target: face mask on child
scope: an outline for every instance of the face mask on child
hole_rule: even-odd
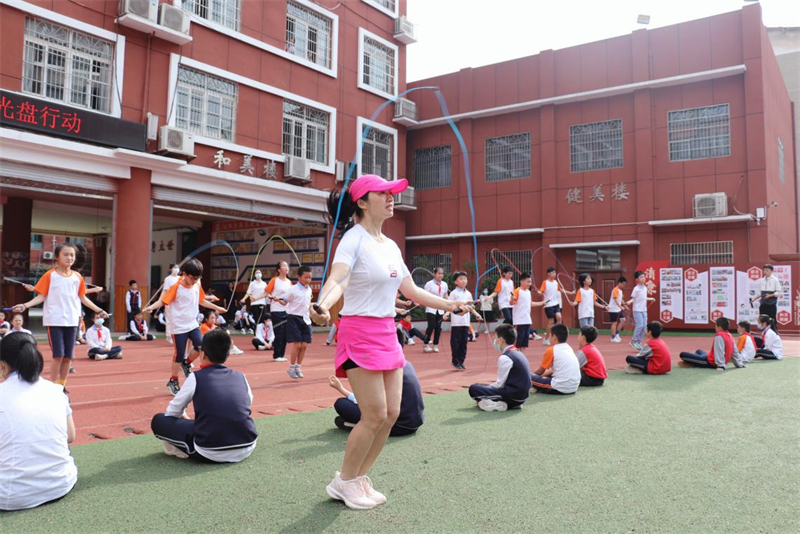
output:
[[[171,271],[171,272],[173,276],[177,276],[179,273],[179,269],[177,268],[173,268]]]
[[[488,295],[488,289],[484,289],[483,291],[483,295]]]
[[[104,323],[104,319],[96,319],[94,322],[95,326],[99,327],[103,325]]]
[[[260,273],[256,273],[255,276],[256,279],[261,280],[262,278],[262,274]]]

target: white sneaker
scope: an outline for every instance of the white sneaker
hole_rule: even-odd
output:
[[[432,353],[433,351],[433,347],[430,345],[425,345],[424,349],[423,350],[424,353]]]
[[[295,367],[295,372],[296,378],[304,378],[304,376],[302,372],[300,364]]]
[[[240,355],[244,353],[244,351],[243,351],[234,345],[233,344],[229,352],[229,355]]]
[[[440,352],[438,346],[434,346],[433,348],[433,352],[435,353],[439,353]]]
[[[119,341],[123,341],[127,340],[127,336],[126,335],[122,335],[118,337],[118,339]]]
[[[626,374],[644,374],[644,372],[641,368],[635,367],[628,365],[625,369]]]
[[[479,408],[485,411],[496,411],[503,412],[507,410],[508,406],[506,402],[501,401],[497,401],[489,399],[482,399],[478,404]]]
[[[621,339],[617,336],[616,336],[612,338],[611,338],[610,342],[613,343],[621,343]]]
[[[366,495],[364,486],[360,479],[345,480],[341,479],[339,471],[337,471],[334,478],[326,488],[327,493],[331,498],[342,501],[351,509],[362,510],[370,509],[376,507],[377,503]]]
[[[357,478],[360,479],[366,496],[374,501],[378,505],[386,503],[387,499],[385,495],[375,490],[369,477],[365,475],[363,475]]]
[[[186,459],[190,456],[183,451],[170,443],[165,441],[163,444],[164,453],[171,456],[174,456],[181,459]]]
[[[297,375],[295,366],[291,365],[287,368],[287,373],[289,377],[295,379],[299,378]]]
[[[107,354],[97,353],[99,354],[95,354],[95,361],[101,361],[107,359]]]
[[[544,339],[542,343],[545,346],[550,346],[550,342],[549,339]]]
[[[536,333],[533,334],[533,339],[535,340],[539,340],[543,339],[542,336],[541,336]]]
[[[256,349],[258,351],[263,351],[267,349],[265,348],[267,347],[259,345],[261,346],[257,346]]]
[[[280,358],[274,358],[273,361],[278,362],[286,362],[289,360],[283,357],[278,357]]]
[[[629,342],[630,346],[638,351],[642,350],[642,345],[637,342],[633,341]]]
[[[408,341],[408,345],[415,345],[416,343],[414,339],[409,339]]]

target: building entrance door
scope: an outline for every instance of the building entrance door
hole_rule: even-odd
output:
[[[618,278],[622,275],[621,271],[596,271],[590,273],[593,280],[593,286],[597,293],[598,299],[602,299],[606,303],[610,302],[613,290],[616,285]],[[610,319],[609,312],[597,308],[596,313],[595,327],[600,328],[610,328],[611,323]]]

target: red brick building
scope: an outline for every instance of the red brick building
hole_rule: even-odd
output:
[[[506,255],[494,254],[501,264],[510,260],[541,281],[546,267],[561,262],[568,273],[593,273],[598,292],[607,299],[616,278],[624,273],[630,279],[637,266],[653,265],[656,282],[659,267],[688,266],[704,272],[711,265],[731,265],[741,272],[768,262],[792,267],[792,294],[784,303],[786,323],[800,324],[798,282],[800,239],[792,105],[761,19],[760,5],[750,5],[739,11],[605,40],[422,80],[410,86],[440,86],[469,150],[480,273],[493,265],[490,251],[497,248]],[[408,214],[407,255],[410,264],[474,269],[472,231],[461,151],[432,94],[420,92],[409,95],[418,104],[419,122],[409,128],[407,167],[416,192],[417,210]],[[651,318],[658,318],[659,304],[652,306]],[[691,326],[677,320],[669,326]]]
[[[315,264],[321,273],[325,250],[324,199],[342,171],[341,160],[352,161],[365,125],[373,126],[359,158],[359,172],[378,171],[392,178],[405,175],[405,128],[394,122],[391,106],[371,123],[372,112],[383,102],[405,89],[405,43],[413,41],[413,26],[405,18],[404,0],[367,0],[320,3],[303,0],[258,1],[254,0],[85,0],[78,2],[55,0],[1,0],[0,8],[3,60],[0,64],[0,143],[0,191],[3,214],[2,248],[5,276],[25,274],[31,258],[31,233],[53,232],[49,220],[61,218],[64,234],[93,239],[93,282],[110,287],[119,312],[129,279],[137,279],[145,292],[161,283],[168,261],[175,261],[211,240],[231,237],[243,268],[231,277],[233,259],[225,248],[208,249],[199,256],[207,268],[206,283],[246,282],[263,236],[278,233],[297,246],[303,261]],[[274,246],[259,258],[259,266],[271,267],[284,251]],[[17,286],[3,286],[3,300],[9,304],[24,297]],[[393,220],[389,232],[401,239],[405,232],[402,215]],[[80,218],[97,219],[93,229],[77,223]]]

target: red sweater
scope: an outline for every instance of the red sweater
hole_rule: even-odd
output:
[[[646,343],[652,351],[652,356],[649,358],[647,370],[648,374],[665,374],[671,371],[671,355],[669,349],[664,341],[659,338],[651,339]]]
[[[592,344],[588,344],[580,349],[585,356],[587,361],[584,367],[582,368],[586,375],[598,379],[604,379],[608,378],[607,371],[603,356],[597,348],[597,347]]]

